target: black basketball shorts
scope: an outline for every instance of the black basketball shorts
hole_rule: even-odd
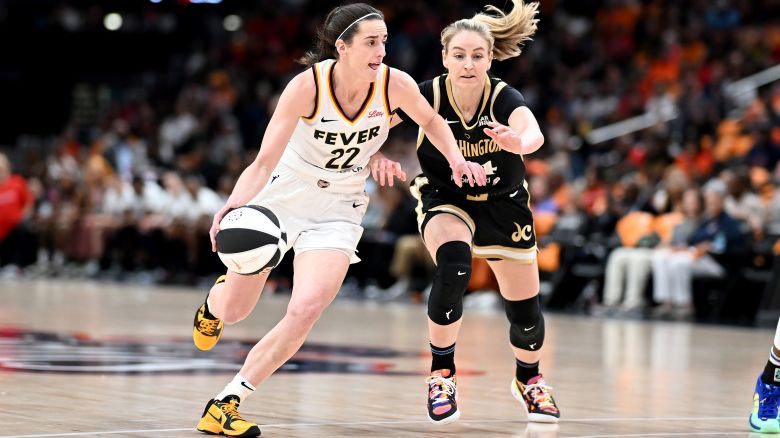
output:
[[[418,202],[416,210],[419,232],[424,237],[424,230],[431,218],[438,214],[449,213],[461,219],[471,231],[473,239],[473,253],[475,257],[491,260],[507,260],[530,264],[536,260],[537,249],[532,215],[529,205],[529,194],[525,185],[512,192],[497,196],[485,195],[474,197],[456,194],[437,189],[430,184],[425,176],[421,175],[412,180],[411,192]]]

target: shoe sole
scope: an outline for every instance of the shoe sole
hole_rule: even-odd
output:
[[[252,428],[248,429],[247,431],[242,434],[238,435],[228,435],[223,432],[215,432],[198,428],[195,429],[205,434],[212,435],[224,436],[228,436],[240,438],[248,438],[257,437],[261,435],[260,429],[255,427],[256,432],[252,430]]]
[[[751,414],[748,418],[749,421],[750,431],[754,433],[771,434],[776,434],[780,433],[780,427],[775,427],[767,426],[766,428],[758,426],[753,423],[753,415]]]
[[[445,418],[440,420],[436,420],[431,417],[429,413],[427,414],[429,421],[435,424],[448,424],[456,421],[460,418],[461,414],[460,409],[459,409],[455,411],[455,413]]]
[[[558,423],[559,418],[547,414],[529,413],[528,407],[522,394],[520,393],[513,379],[511,382],[510,390],[514,398],[522,405],[526,412],[528,419],[528,421],[532,422],[543,423]]]

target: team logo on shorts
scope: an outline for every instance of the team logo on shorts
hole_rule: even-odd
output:
[[[515,222],[512,223],[517,227],[517,231],[514,232],[511,237],[513,242],[519,242],[520,240],[529,241],[532,237],[532,229],[531,225],[526,225],[522,227]]]

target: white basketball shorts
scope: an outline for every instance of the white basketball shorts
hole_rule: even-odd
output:
[[[361,261],[356,255],[356,248],[363,232],[361,221],[367,209],[369,198],[364,189],[364,180],[353,182],[349,185],[333,183],[297,172],[283,163],[279,163],[264,189],[249,202],[250,205],[260,205],[268,208],[276,214],[287,231],[288,248],[293,248],[296,254],[312,250],[336,250],[348,255],[351,264]]]

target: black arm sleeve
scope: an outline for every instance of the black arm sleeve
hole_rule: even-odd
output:
[[[420,92],[429,104],[433,105],[433,89],[432,80],[428,80],[417,84]],[[412,123],[415,122],[399,108],[394,110],[394,114],[399,117],[403,120],[408,120]]]
[[[517,108],[522,106],[526,106],[526,103],[521,93],[517,90],[508,85],[502,89],[494,101],[493,110],[497,122],[504,125],[508,125],[508,120],[512,112]]]

